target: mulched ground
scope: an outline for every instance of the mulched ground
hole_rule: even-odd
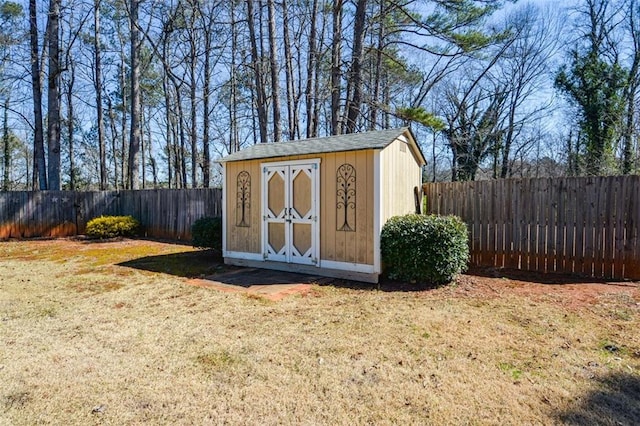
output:
[[[610,281],[559,274],[546,274],[535,272],[489,268],[476,268],[457,278],[453,292],[477,296],[493,297],[513,295],[525,296],[540,300],[551,301],[571,309],[576,309],[597,303],[602,297],[617,296],[630,298],[640,310],[640,282],[628,281]]]

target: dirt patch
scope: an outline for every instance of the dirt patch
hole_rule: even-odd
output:
[[[640,282],[609,282],[598,280],[586,280],[582,278],[560,275],[542,276],[524,271],[511,272],[505,276],[490,277],[476,270],[458,277],[455,285],[448,290],[455,294],[467,297],[505,297],[511,295],[524,296],[537,301],[543,301],[553,303],[574,310],[595,304],[603,298],[614,296],[628,297],[635,304],[640,303]],[[537,275],[540,282],[533,281]]]
[[[335,280],[324,277],[253,268],[235,268],[235,269],[212,275],[202,279],[193,279],[186,282],[190,285],[206,288],[211,288],[222,292],[243,293],[253,297],[261,297],[273,301],[278,301],[288,296],[297,295],[304,295],[309,292],[314,284],[331,285]]]

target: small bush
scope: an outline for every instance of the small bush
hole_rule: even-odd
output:
[[[101,216],[90,220],[87,224],[85,234],[91,238],[97,238],[102,239],[120,237],[129,237],[137,235],[140,228],[140,224],[136,219],[131,216]]]
[[[192,246],[200,248],[206,248],[213,249],[219,252],[222,252],[222,220],[218,217],[204,217],[195,221],[192,225],[191,229],[192,241]]]
[[[459,218],[455,216],[443,216],[408,214],[410,215],[392,217],[383,227],[381,237],[381,253],[388,278],[439,285],[450,282],[456,274],[466,270],[469,257],[468,237],[466,224]]]

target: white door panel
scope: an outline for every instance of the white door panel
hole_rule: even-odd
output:
[[[287,163],[278,163],[274,165],[263,165],[263,257],[267,260],[313,265],[317,264],[319,241],[318,203],[319,199],[318,186],[319,165],[317,161],[306,163],[296,162]]]

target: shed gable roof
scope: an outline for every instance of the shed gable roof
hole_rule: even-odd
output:
[[[372,149],[383,149],[404,134],[416,152],[416,156],[426,164],[424,156],[417,145],[409,127],[400,128],[349,134],[284,142],[258,144],[251,146],[222,158],[218,162],[226,162],[292,156],[333,152],[339,152]]]

